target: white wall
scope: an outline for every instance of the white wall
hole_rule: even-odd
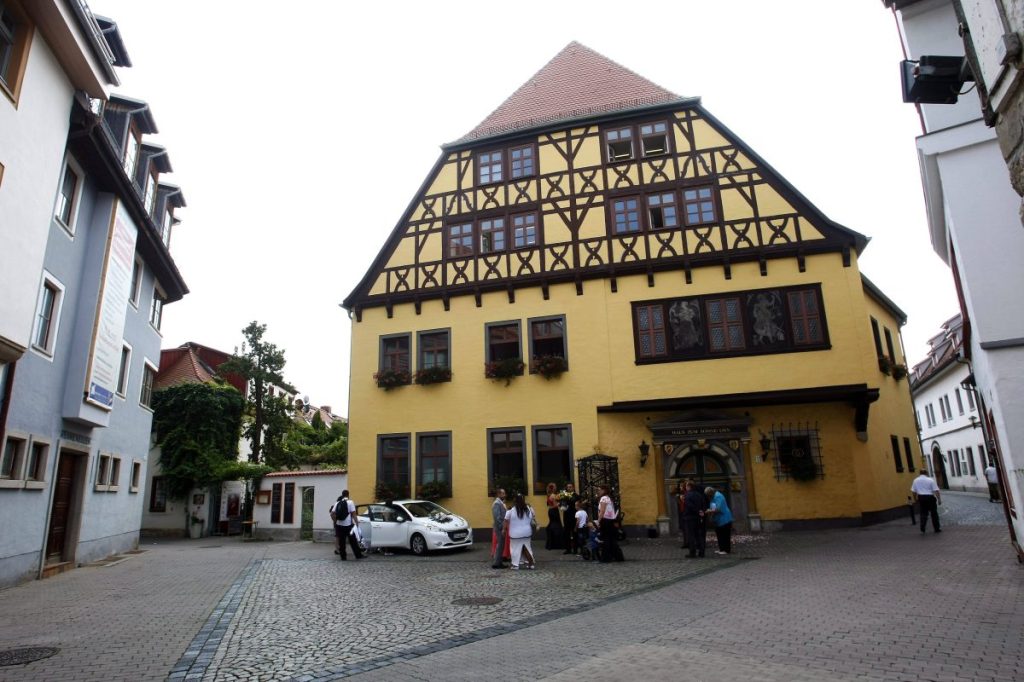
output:
[[[271,504],[255,504],[253,519],[258,522],[257,531],[259,535],[284,538],[294,534],[296,538],[301,525],[302,503],[302,492],[304,488],[314,487],[313,520],[314,539],[325,540],[333,535],[333,525],[330,518],[329,511],[339,495],[348,487],[347,474],[336,471],[315,472],[317,473],[275,474],[262,478],[260,490],[271,491],[274,484],[295,483],[293,522],[289,524],[271,522]]]
[[[974,428],[971,421],[972,417],[980,423],[981,415],[975,399],[973,410],[967,391],[960,386],[960,382],[968,376],[969,370],[965,364],[955,364],[948,367],[915,392],[914,405],[920,421],[921,429],[922,451],[927,456],[930,472],[932,468],[932,452],[936,444],[941,452],[950,489],[983,492],[988,491],[983,471],[985,465],[979,456],[982,448],[986,454],[984,461],[987,464],[987,447],[984,443],[984,435],[981,428]],[[961,468],[961,474],[957,475],[957,469],[949,454],[953,450],[958,458],[961,453],[967,454],[968,447],[974,464],[974,474],[969,467]],[[939,400],[944,396],[948,399],[952,414],[947,420],[943,420]],[[926,410],[930,404],[936,420],[936,426],[928,426]],[[959,413],[961,404],[963,408],[963,414]],[[956,397],[959,390],[960,402]]]

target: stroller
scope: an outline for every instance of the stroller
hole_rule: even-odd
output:
[[[603,543],[597,530],[591,522],[588,526],[586,539],[580,538],[579,546],[580,558],[585,561],[599,561],[603,553]]]

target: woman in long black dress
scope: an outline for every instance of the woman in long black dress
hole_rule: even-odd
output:
[[[547,498],[548,518],[547,533],[545,549],[562,549],[564,545],[563,538],[563,529],[558,506],[557,489],[555,483],[549,483],[547,487]]]
[[[576,546],[575,517],[575,502],[582,498],[575,492],[574,484],[570,481],[566,486],[565,491],[571,495],[571,497],[559,499],[559,504],[562,515],[562,521],[565,550],[566,554],[576,554],[579,548]]]

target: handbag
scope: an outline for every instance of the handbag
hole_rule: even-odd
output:
[[[530,522],[532,531],[537,531],[539,527],[535,514],[532,508],[530,508]]]

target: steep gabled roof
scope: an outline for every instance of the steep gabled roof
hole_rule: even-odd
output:
[[[943,323],[941,332],[928,340],[930,348],[927,357],[912,368],[911,373],[911,388],[912,392],[920,389],[933,378],[937,376],[960,359],[963,349],[963,321],[959,313]]]
[[[572,41],[477,126],[455,143],[460,143],[582,116],[633,109],[644,106],[662,104],[686,99],[648,80],[580,43]]]

